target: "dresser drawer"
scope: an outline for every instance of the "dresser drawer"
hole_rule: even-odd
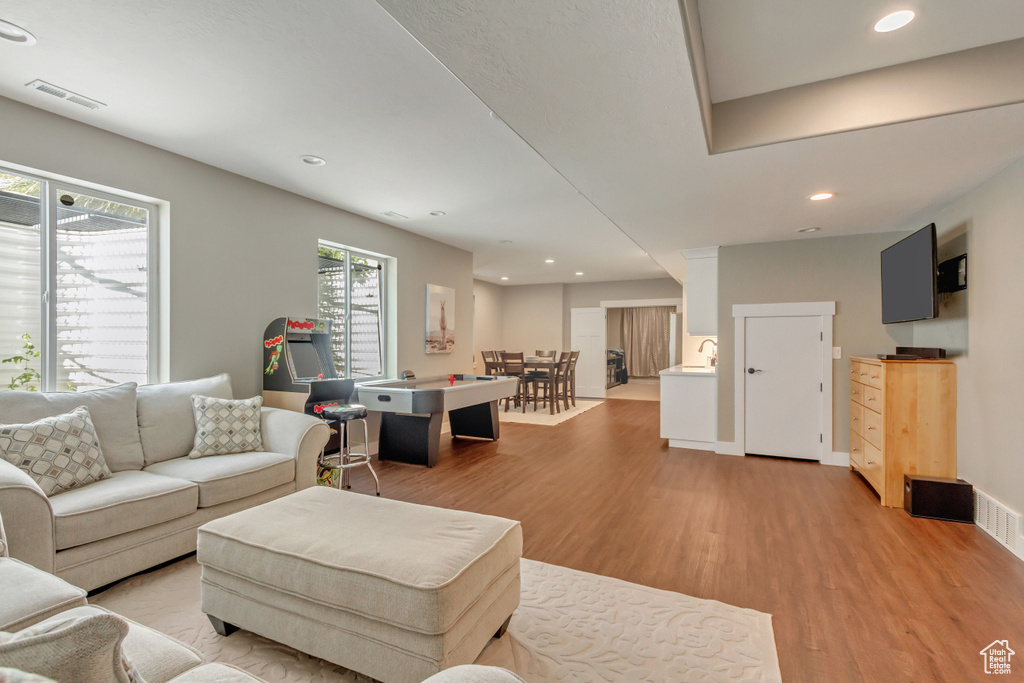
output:
[[[861,385],[863,400],[861,402],[867,409],[878,413],[882,412],[881,402],[882,394],[881,390],[872,386]]]
[[[882,419],[881,415],[870,409],[865,409],[862,418],[863,430],[860,432],[866,441],[872,445],[877,449],[882,449],[881,431]]]
[[[879,389],[883,389],[882,376],[882,370],[881,366],[863,363],[860,363],[862,371],[866,373],[860,381],[868,385]]]
[[[867,441],[863,441],[863,465],[861,470],[865,477],[881,495],[882,492],[883,480],[883,457],[881,452]]]
[[[864,466],[864,455],[863,438],[855,432],[851,431],[850,436],[850,463],[859,470],[863,470]]]
[[[856,361],[851,361],[850,368],[850,376],[851,380],[859,383],[866,384],[868,376],[868,366],[862,362]]]
[[[864,406],[851,399],[850,404],[850,430],[861,435],[864,435]]]

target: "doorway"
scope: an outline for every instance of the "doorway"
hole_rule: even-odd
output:
[[[733,307],[736,329],[735,383],[736,441],[740,453],[825,461],[831,461],[832,435],[832,325],[835,308],[834,302],[740,305]]]

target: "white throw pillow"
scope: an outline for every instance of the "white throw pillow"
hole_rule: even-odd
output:
[[[68,413],[44,418],[23,425],[0,425],[0,455],[26,473],[36,482],[48,497],[112,476],[106,463],[87,407],[81,406]]]
[[[57,681],[73,681],[77,683],[145,683],[137,675],[122,654],[122,643],[129,630],[127,622],[112,613],[51,619],[13,634],[4,633],[0,639],[0,667],[7,667],[48,677]]]
[[[262,450],[261,419],[262,396],[246,399],[230,400],[192,394],[191,399],[193,408],[196,430],[193,448],[189,455],[191,459],[214,455],[234,454]]]

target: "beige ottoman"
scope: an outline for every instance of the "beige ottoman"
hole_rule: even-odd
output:
[[[473,662],[491,637],[501,634],[519,603],[522,532],[516,521],[371,497],[325,487],[316,487],[207,523],[198,531],[198,560],[202,567],[202,608],[223,636],[239,627],[388,683],[418,682],[447,667]]]

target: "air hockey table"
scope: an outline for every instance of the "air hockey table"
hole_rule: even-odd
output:
[[[358,384],[354,401],[382,414],[378,448],[378,459],[425,465],[432,468],[437,462],[444,413],[448,412],[452,437],[472,437],[497,440],[499,436],[498,400],[517,395],[519,378],[515,377],[462,375],[418,379],[374,381]]]

